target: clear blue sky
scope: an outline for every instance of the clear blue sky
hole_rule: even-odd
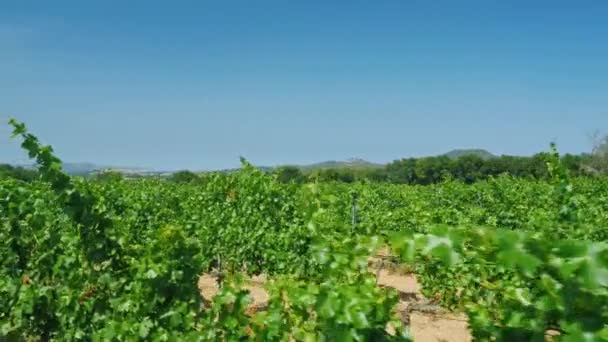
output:
[[[25,122],[66,161],[170,169],[209,169],[237,166],[239,154],[260,165],[310,162],[357,157],[382,163],[403,157],[439,154],[455,148],[480,147],[498,154],[530,154],[546,149],[553,139],[564,153],[590,150],[590,133],[608,130],[608,1],[250,1],[0,1],[0,119],[15,117]],[[22,162],[26,160],[15,142],[8,142],[6,126],[0,126],[0,162]]]

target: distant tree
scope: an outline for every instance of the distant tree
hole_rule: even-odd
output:
[[[514,157],[506,156],[501,156],[499,157],[485,160],[480,172],[485,176],[483,177],[497,176],[505,173],[509,173],[509,165]]]
[[[486,157],[473,153],[466,153],[453,157],[446,155],[433,157],[400,159],[389,163],[383,168],[335,168],[317,169],[308,174],[308,181],[337,181],[350,183],[356,181],[387,182],[402,184],[432,184],[440,182],[446,179],[456,179],[467,183],[471,183],[491,177],[506,174],[516,177],[539,179],[547,179],[549,175],[546,163],[548,157],[547,153],[539,153],[530,157],[514,156]],[[561,160],[564,166],[569,170],[571,175],[582,175],[586,174],[584,165],[591,164],[590,160],[594,158],[594,167],[602,169],[600,161],[604,161],[603,171],[608,172],[608,138],[606,138],[603,145],[596,147],[594,155],[564,155]]]
[[[578,176],[585,175],[585,167],[591,160],[592,155],[588,154],[575,155],[571,154],[564,154],[561,159],[562,164],[569,170],[570,174],[574,176]]]
[[[321,169],[315,170],[308,175],[308,181],[330,182],[334,181],[347,183],[351,183],[357,180],[356,171],[348,168],[329,168],[325,169]]]
[[[484,169],[484,165],[486,162],[482,157],[472,154],[464,155],[456,159],[451,163],[450,174],[452,177],[463,181],[467,183],[471,183],[476,181],[487,177],[487,175],[483,173]]]
[[[591,157],[588,163],[588,167],[593,173],[602,174],[608,174],[608,134],[600,138],[596,136],[594,140],[594,145],[592,150]]]
[[[450,174],[451,165],[452,161],[449,157],[444,155],[444,156],[420,158],[416,160],[415,168],[416,184],[432,184],[440,182],[446,174]]]
[[[365,168],[367,169],[362,169],[358,171],[357,176],[357,180],[367,180],[373,182],[387,182],[389,178],[387,170],[383,168]]]
[[[538,153],[529,158],[526,159],[527,163],[526,164],[525,172],[524,176],[530,177],[538,179],[548,179],[549,175],[547,166],[548,154],[549,153],[544,152]]]
[[[356,178],[355,171],[351,169],[347,168],[340,168],[342,169],[337,169],[338,176],[338,180],[345,183],[351,183],[356,181],[357,179]]]
[[[276,177],[277,175],[277,180],[283,183],[296,183],[300,184],[300,183],[304,182],[305,178],[304,174],[302,172],[299,167],[293,166],[285,166],[281,167],[275,171]]]
[[[98,173],[92,177],[94,179],[98,181],[105,182],[109,182],[118,181],[124,179],[124,177],[122,173],[115,171],[105,171]]]
[[[0,164],[0,178],[11,178],[18,179],[23,181],[30,182],[38,178],[39,175],[37,170],[33,169],[28,169],[21,167],[15,167],[11,165],[7,164]]]
[[[169,180],[178,183],[191,183],[199,179],[198,175],[196,173],[186,170],[182,170],[174,173],[169,177]]]
[[[415,169],[416,167],[416,159],[412,158],[408,158],[394,161],[388,164],[385,169],[387,174],[388,181],[393,183],[410,184],[414,184],[416,179]]]

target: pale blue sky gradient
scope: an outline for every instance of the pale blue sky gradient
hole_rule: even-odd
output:
[[[12,116],[25,122],[44,142],[51,143],[64,161],[171,169],[211,169],[238,166],[240,154],[259,165],[295,164],[356,157],[385,163],[396,158],[439,154],[455,148],[479,147],[497,154],[530,154],[547,149],[550,140],[556,140],[561,151],[577,153],[590,150],[590,135],[596,130],[608,130],[608,1],[188,1],[4,1],[0,2],[0,120]],[[24,162],[24,154],[6,138],[7,127],[0,129],[0,162]]]

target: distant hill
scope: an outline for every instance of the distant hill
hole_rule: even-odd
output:
[[[381,168],[385,165],[373,163],[359,158],[352,158],[345,161],[328,161],[312,164],[299,166],[301,169],[306,170],[322,169],[337,168],[362,169],[367,168]]]
[[[89,172],[89,175],[93,175],[110,172],[116,173],[120,173],[124,175],[131,176],[162,176],[169,175],[175,172],[171,171],[162,171],[150,169],[142,168],[136,168],[130,167],[132,168],[120,167],[108,167],[106,168],[99,168]]]
[[[291,166],[299,168],[303,171],[309,171],[321,169],[346,168],[353,169],[379,168],[382,168],[386,165],[382,164],[373,163],[359,158],[353,158],[343,161],[326,161],[312,164],[300,165],[290,165],[268,166],[261,166],[255,165],[260,170],[266,172],[271,172],[279,168],[287,166]],[[233,172],[238,170],[240,168],[235,168],[233,169],[228,169],[220,170],[220,172]]]
[[[497,156],[483,149],[456,149],[444,154],[446,156],[450,158],[451,159],[456,159],[460,157],[470,155],[474,155],[486,160],[489,159],[496,158]]]
[[[71,175],[86,175],[96,170],[100,169],[105,167],[90,163],[63,163],[62,165],[65,172]],[[22,167],[28,169],[33,169],[37,168],[36,164],[17,164],[13,166]]]
[[[125,174],[147,176],[170,175],[173,171],[162,171],[142,168],[107,166],[84,162],[85,163],[64,163],[63,168],[69,174],[83,176],[97,174],[101,172],[110,171],[119,172]],[[370,162],[360,158],[353,158],[342,161],[326,161],[317,163],[301,165],[258,166],[255,167],[265,172],[270,172],[284,166],[294,166],[299,168],[303,171],[311,171],[321,169],[328,169],[343,168],[361,170],[359,169],[380,168],[385,167],[385,164],[381,164]],[[469,155],[475,155],[485,159],[489,159],[498,157],[487,151],[482,149],[456,149],[444,154],[442,154],[452,159],[456,159],[462,156]],[[216,170],[220,172],[234,172],[240,168]],[[27,168],[35,168],[33,164],[27,165],[15,165]]]
[[[97,169],[103,168],[104,167],[100,166],[90,163],[64,163],[63,166],[65,172],[71,175],[86,175]]]
[[[101,172],[106,171],[112,171],[119,172],[127,174],[151,174],[162,173],[164,172],[150,170],[141,168],[114,167],[112,166],[104,166],[86,162],[82,163],[73,163],[67,162],[63,163],[63,167],[64,171],[70,175],[79,176],[84,176]],[[32,164],[26,165],[16,165],[26,168],[31,169],[36,168],[36,165]]]

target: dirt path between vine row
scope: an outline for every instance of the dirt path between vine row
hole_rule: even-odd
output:
[[[376,274],[378,286],[396,289],[400,296],[400,301],[397,306],[397,312],[401,317],[402,321],[410,327],[410,334],[415,342],[468,342],[473,340],[468,327],[467,315],[449,312],[425,299],[421,292],[421,287],[414,274],[405,272],[399,265],[392,262],[392,258],[388,249],[382,248],[375,257],[370,257],[368,262],[370,270]]]
[[[420,287],[414,275],[394,273],[389,270],[383,269],[378,274],[378,285],[382,287],[387,287],[395,289],[400,293],[400,301],[397,307],[398,314],[401,315],[403,322],[410,325],[410,332],[415,342],[466,342],[473,341],[469,331],[466,315],[451,313],[426,301],[420,292]]]
[[[392,288],[398,291],[400,296],[400,301],[396,309],[403,321],[410,326],[410,332],[415,342],[468,342],[472,340],[468,327],[466,315],[451,313],[427,301],[421,294],[419,285],[414,274],[407,274],[389,267],[385,267],[381,257],[370,258],[370,270],[376,274],[378,286]],[[250,309],[251,314],[266,307],[269,297],[264,288],[264,284],[268,280],[263,276],[246,279],[244,287],[249,290],[253,302]],[[200,277],[198,286],[205,301],[209,301],[218,293],[217,278],[209,273]]]

